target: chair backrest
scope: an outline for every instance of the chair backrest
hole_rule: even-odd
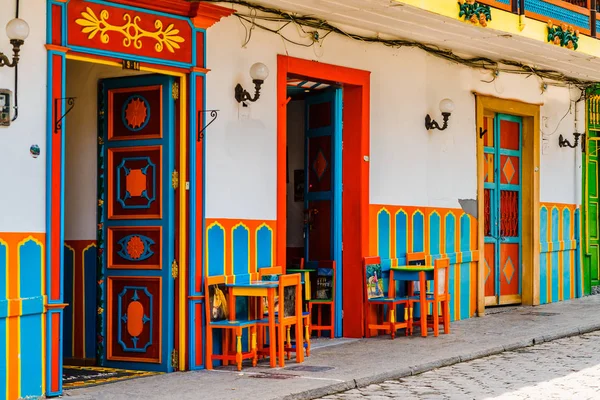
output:
[[[443,296],[447,295],[449,292],[449,268],[450,264],[448,258],[442,258],[434,261],[434,297]]]
[[[421,265],[425,265],[426,260],[425,253],[423,252],[417,252],[413,253],[407,253],[406,258],[406,264],[409,265],[414,265],[418,266]]]
[[[214,322],[228,319],[229,315],[228,294],[228,288],[226,285],[226,277],[223,275],[208,277],[205,280],[205,289],[208,296],[208,300],[206,304],[206,310],[209,322]]]
[[[279,276],[283,274],[283,268],[280,266],[273,266],[275,267],[270,267],[260,268],[259,271],[259,280],[270,281],[277,281]]]
[[[303,256],[299,258],[292,258],[290,265],[292,267],[296,269],[304,269],[305,264]]]
[[[381,259],[378,255],[377,257],[365,257],[363,261],[363,273],[365,281],[365,291],[367,300],[385,297],[383,282],[383,273],[381,263]]]
[[[278,315],[283,317],[284,321],[287,318],[294,318],[302,313],[301,277],[300,274],[288,274],[279,276],[278,301]],[[301,301],[297,301],[298,298]]]
[[[335,297],[335,292],[336,268],[335,261],[329,260],[324,261],[319,261],[317,267],[315,290],[315,298],[319,300],[328,300],[332,301]]]

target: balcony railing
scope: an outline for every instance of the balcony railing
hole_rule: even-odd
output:
[[[564,23],[571,26],[582,34],[600,38],[597,34],[597,13],[600,13],[600,0],[477,0],[481,3],[490,5],[490,6],[508,11],[544,22],[551,20],[558,25]]]

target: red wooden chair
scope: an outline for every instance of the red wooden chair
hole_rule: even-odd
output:
[[[333,338],[335,334],[335,294],[336,266],[335,261],[318,261],[315,290],[316,296],[307,301],[308,305],[309,321],[313,314],[313,306],[317,315],[317,324],[312,323],[310,327],[310,332],[317,331],[317,336],[320,337],[322,331],[330,331],[330,338]],[[329,308],[330,312],[330,323],[326,325],[323,324],[322,316],[324,308]]]
[[[449,291],[449,284],[450,264],[448,258],[434,260],[434,277],[432,291],[426,294],[427,303],[432,305],[432,315],[428,316],[420,316],[427,318],[427,324],[428,328],[432,328],[435,336],[439,336],[439,328],[440,322],[443,326],[445,335],[450,333],[450,301],[451,297]],[[411,298],[414,301],[419,301],[419,296],[416,295]]]
[[[257,320],[230,320],[228,315],[229,311],[228,303],[230,300],[226,293],[225,276],[216,276],[205,278],[205,289],[208,296],[206,303],[207,336],[206,343],[206,369],[213,369],[213,360],[219,360],[223,361],[223,365],[228,365],[229,361],[236,362],[238,371],[242,369],[242,361],[245,359],[252,359],[252,366],[256,366],[257,360]],[[222,354],[213,354],[213,329],[223,329],[222,344]],[[242,331],[248,328],[251,339],[251,350],[243,353],[242,340]],[[230,343],[229,338],[231,332],[235,341],[235,354],[229,354],[230,348]]]
[[[404,328],[407,335],[412,331],[412,312],[410,308],[412,304],[408,297],[395,297],[395,284],[393,278],[390,273],[387,297],[384,291],[384,287],[383,282],[384,278],[381,264],[381,260],[378,255],[377,257],[365,257],[363,261],[363,275],[365,278],[365,311],[365,327],[366,337],[370,337],[370,330],[385,330],[390,332],[392,340],[394,338],[398,329]],[[387,320],[383,315],[383,313],[375,315],[376,322],[372,322],[371,311],[372,306],[383,309],[388,307]],[[399,322],[396,315],[396,309],[398,305],[404,305],[404,321]]]

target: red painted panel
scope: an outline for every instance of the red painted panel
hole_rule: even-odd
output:
[[[50,385],[52,392],[59,392],[59,379],[63,379],[59,371],[61,371],[60,360],[60,343],[62,342],[62,338],[60,332],[61,323],[60,322],[60,312],[53,312],[51,315],[51,336],[52,340],[50,346],[51,344],[51,358],[50,365],[51,371],[51,380]]]
[[[203,237],[204,233],[202,217],[203,201],[202,179],[203,173],[203,152],[204,140],[199,141],[195,141],[196,151],[196,224],[196,241],[195,245],[197,250],[196,263],[195,291],[200,294],[203,290],[202,276],[203,276],[202,264],[203,256]],[[196,76],[196,113],[203,108],[204,97],[204,81],[202,76]],[[197,126],[204,126],[204,120],[205,116],[201,113],[201,117],[197,122]]]
[[[308,207],[312,209],[316,209],[317,213],[314,217],[313,223],[309,235],[309,254],[308,259],[313,261],[324,260],[331,260],[331,201],[315,201],[313,202],[309,202]]]
[[[192,29],[188,21],[159,15],[77,0],[72,0],[67,4],[68,36],[68,45],[86,47],[144,57],[148,57],[192,64]]]
[[[144,218],[149,219],[162,218],[162,148],[158,146],[147,146],[143,147],[123,148],[108,148],[108,188],[107,192],[108,206],[108,214],[110,219],[139,219]],[[140,182],[132,181],[132,171],[137,171],[135,176],[139,176],[138,171],[146,177],[141,193],[139,189]]]
[[[205,33],[200,31],[199,30],[196,34],[196,66],[201,68],[205,68],[204,50],[204,37]],[[199,103],[197,104],[201,104],[203,103]]]
[[[195,336],[194,340],[195,348],[195,366],[203,365],[204,361],[203,348],[203,326],[202,322],[203,308],[203,303],[196,303],[194,306],[195,314],[194,312],[195,317],[194,321],[195,327]]]
[[[109,276],[108,280],[107,309],[107,342],[108,346],[107,355],[108,360],[160,363],[161,350],[162,302],[161,277],[121,277]]]
[[[519,237],[519,193],[514,191],[501,191],[500,200],[500,237]]]
[[[495,158],[494,154],[484,154],[484,182],[489,183],[491,183],[495,182],[495,173],[494,175],[495,167],[495,162],[494,158]]]
[[[492,236],[491,233],[491,204],[490,206],[491,200],[491,190],[489,189],[484,189],[484,235],[487,236]]]
[[[124,269],[162,269],[162,248],[163,248],[161,227],[135,227],[112,227],[108,228],[107,250],[109,248],[107,268]]]
[[[509,184],[518,185],[520,182],[520,161],[519,157],[501,155],[500,168],[501,184]]]
[[[52,7],[52,44],[57,45],[62,45],[62,28],[63,24],[62,13],[62,6],[54,4]]]
[[[62,163],[61,152],[61,147],[63,131],[62,129],[58,132],[52,134],[52,168],[49,172],[52,176],[52,188],[50,214],[51,228],[51,284],[50,299],[54,301],[60,301],[61,285],[60,262],[60,258],[63,247],[63,243],[61,243],[61,209],[60,205],[61,201],[61,167]],[[52,59],[52,95],[53,99],[64,97],[62,91],[63,56],[53,54]],[[62,104],[52,101],[52,107],[57,108],[54,115],[62,115]]]
[[[108,136],[109,140],[119,140],[161,138],[163,133],[162,130],[162,85],[142,87],[109,90],[108,95],[108,108],[109,112],[108,121]]]
[[[332,137],[330,136],[309,138],[308,153],[308,192],[326,192],[332,190],[332,143],[331,145]]]
[[[503,149],[516,150],[520,150],[520,124],[517,122],[509,121],[505,120],[501,120],[500,123],[500,147]]]
[[[521,273],[520,269],[519,248],[519,244],[503,244],[500,245],[500,292],[502,296],[511,295],[519,295],[519,278]]]
[[[491,243],[486,243],[484,246],[484,266],[485,288],[485,296],[495,296],[495,283],[496,279],[495,272],[495,244]]]

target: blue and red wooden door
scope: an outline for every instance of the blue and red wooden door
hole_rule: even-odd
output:
[[[521,189],[522,151],[522,118],[501,114],[496,114],[484,117],[484,129],[488,130],[483,138],[484,142],[484,219],[485,291],[486,305],[511,304],[521,303],[522,270],[522,256],[521,252],[522,238],[522,193]]]
[[[305,167],[305,225],[304,229],[305,243],[305,259],[308,263],[333,259],[336,263],[335,336],[342,336],[341,288],[342,276],[341,262],[342,258],[342,144],[342,89],[337,88],[327,90],[321,93],[307,97],[305,103],[306,110]]]
[[[158,75],[103,80],[99,83],[103,100],[100,112],[106,116],[102,130],[104,144],[100,152],[105,168],[101,177],[99,210],[102,214],[102,221],[99,225],[99,239],[103,276],[103,333],[105,346],[104,365],[142,370],[171,371],[171,353],[174,347],[174,279],[171,266],[175,259],[175,239],[174,219],[175,193],[171,178],[175,167],[175,101],[172,94],[174,78]]]

